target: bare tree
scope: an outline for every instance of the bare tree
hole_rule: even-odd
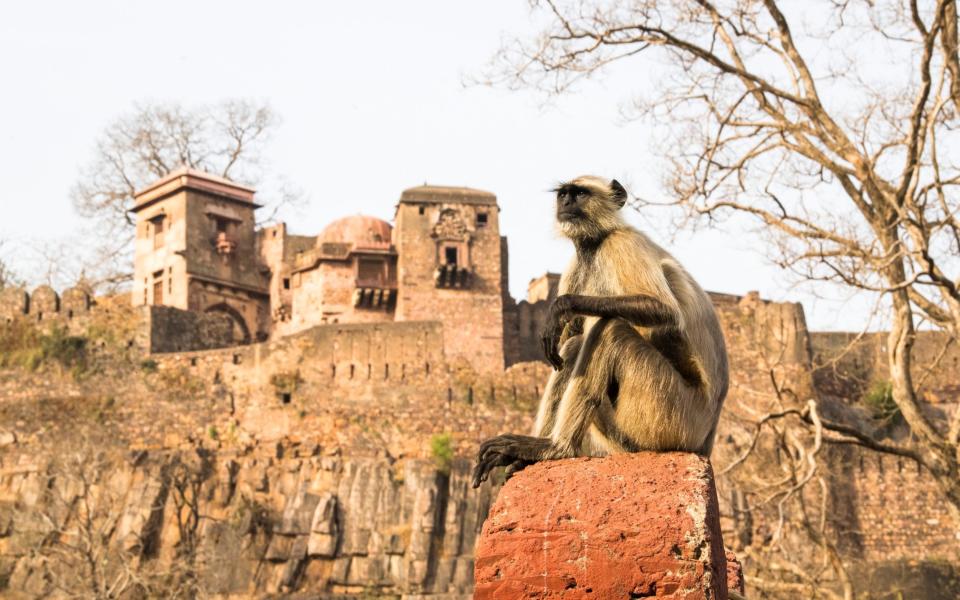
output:
[[[44,284],[59,290],[63,290],[75,286],[86,285],[88,270],[98,274],[108,273],[114,265],[96,260],[97,254],[93,257],[77,252],[79,243],[74,239],[56,240],[33,241],[25,244],[17,263],[19,268],[29,271],[32,275],[30,283],[35,285]]]
[[[855,600],[857,591],[841,546],[843,522],[837,519],[836,481],[824,467],[823,453],[831,439],[815,400],[800,404],[783,373],[783,364],[767,364],[770,386],[753,390],[748,383],[740,393],[768,397],[773,410],[745,410],[741,404],[724,411],[722,428],[727,440],[717,448],[713,459],[724,466],[717,471],[718,487],[726,500],[723,504],[724,516],[733,527],[723,533],[726,546],[733,548],[744,563],[748,585],[759,598],[792,598],[800,596],[833,600]]]
[[[953,340],[960,334],[960,204],[955,191],[960,182],[960,157],[955,149],[960,85],[955,0],[940,0],[922,5],[908,0],[827,0],[787,4],[773,0],[545,1],[532,3],[547,16],[545,28],[535,40],[510,40],[496,57],[489,81],[516,87],[533,86],[556,94],[619,63],[648,68],[639,71],[649,92],[631,101],[630,110],[651,124],[651,138],[660,140],[670,166],[671,203],[684,207],[690,215],[711,218],[731,213],[751,216],[774,238],[774,260],[808,282],[830,282],[883,297],[889,306],[887,356],[894,400],[913,435],[903,443],[885,443],[852,425],[826,422],[823,426],[853,443],[917,460],[934,476],[947,500],[960,508],[960,410],[945,425],[931,421],[921,407],[912,365],[912,350],[918,326],[937,327]]]
[[[104,600],[118,598],[137,587],[138,579],[133,566],[135,556],[113,543],[113,537],[122,516],[122,495],[114,492],[106,482],[110,467],[107,458],[86,444],[68,453],[51,466],[47,488],[48,496],[36,514],[40,543],[34,552],[45,564],[44,578],[55,593],[68,597],[86,597]]]
[[[1,290],[7,287],[15,287],[21,285],[21,281],[3,255],[3,249],[5,245],[5,241],[0,239],[0,290]]]
[[[192,453],[186,456],[176,456],[168,466],[166,477],[169,486],[173,510],[178,536],[175,555],[176,571],[171,571],[167,584],[168,588],[176,589],[178,597],[193,598],[202,593],[199,577],[202,559],[200,555],[202,520],[210,518],[201,512],[201,507],[212,473],[212,462],[209,452],[197,446]]]
[[[199,579],[199,556],[201,521],[207,517],[201,513],[205,484],[211,476],[211,460],[208,452],[198,447],[192,452],[171,455],[156,476],[157,498],[149,512],[158,515],[172,511],[178,536],[174,554],[169,561],[157,559],[156,524],[147,525],[140,531],[121,540],[124,520],[141,507],[128,505],[131,480],[116,469],[119,456],[111,456],[99,449],[100,443],[84,437],[48,467],[45,497],[27,514],[27,521],[33,524],[37,545],[33,552],[34,563],[41,566],[42,579],[47,592],[60,596],[106,600],[129,597],[194,598],[204,596],[205,592]]]
[[[98,240],[104,240],[86,260],[88,277],[96,283],[115,285],[129,280],[134,218],[130,212],[135,192],[179,168],[187,167],[205,171],[248,185],[261,183],[265,172],[261,151],[278,120],[268,106],[244,100],[231,100],[214,105],[189,108],[176,104],[138,105],[133,112],[118,119],[107,127],[97,142],[94,157],[83,171],[72,192],[74,204],[80,214],[93,220]],[[281,206],[297,201],[300,195],[288,185],[282,183],[273,195],[265,200],[270,221]]]

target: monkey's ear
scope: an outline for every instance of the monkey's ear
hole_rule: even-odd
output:
[[[612,194],[612,198],[621,209],[624,206],[627,199],[627,192],[623,186],[615,179],[613,179],[610,184]]]

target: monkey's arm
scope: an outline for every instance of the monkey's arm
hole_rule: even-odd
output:
[[[569,294],[558,297],[551,306],[549,322],[542,335],[541,340],[545,355],[549,362],[559,371],[564,364],[558,350],[565,325],[576,316],[592,316],[604,318],[618,318],[623,319],[635,325],[648,327],[665,326],[677,327],[680,321],[679,316],[669,305],[651,296],[642,294],[623,296],[591,296]]]
[[[590,296],[570,294],[558,297],[555,302],[557,310],[572,315],[581,315],[608,318],[621,318],[635,325],[648,327],[661,326],[677,326],[679,322],[678,314],[665,303],[649,295],[609,296]]]

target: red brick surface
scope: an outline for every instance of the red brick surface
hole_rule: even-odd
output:
[[[745,585],[742,565],[736,555],[731,551],[727,550],[725,553],[726,559],[726,577],[727,587],[729,591],[735,591],[741,594],[745,594]]]
[[[542,598],[618,598],[727,599],[727,566],[720,533],[716,494],[709,461],[687,453],[641,453],[596,459],[585,458],[537,463],[506,482],[484,525],[476,552],[475,599]]]

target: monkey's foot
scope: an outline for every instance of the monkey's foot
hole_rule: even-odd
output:
[[[553,445],[549,438],[543,438],[511,434],[504,434],[487,440],[481,444],[477,465],[474,470],[473,487],[477,487],[487,479],[491,470],[500,466],[511,466],[511,474],[532,463],[552,457]]]

